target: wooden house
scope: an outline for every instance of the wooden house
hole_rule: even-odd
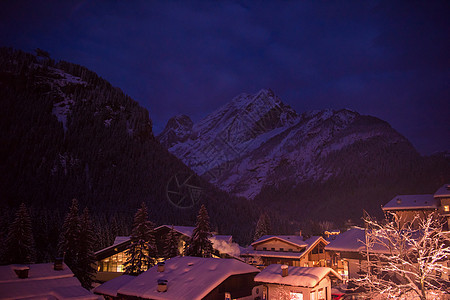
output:
[[[126,251],[131,242],[130,237],[126,236],[118,236],[112,245],[96,252],[95,255],[97,263],[97,273],[96,280],[103,282],[119,276],[124,273],[124,267],[123,265],[127,259]],[[232,242],[232,236],[228,235],[213,235],[210,239],[213,243],[213,257],[230,258],[235,258],[239,256],[239,253],[229,251],[237,247],[236,244]],[[186,245],[189,241],[195,227],[187,226],[172,226],[179,240],[178,248],[179,254],[182,255]],[[171,225],[163,225],[155,228],[155,238],[160,258],[162,256],[164,242],[168,233],[172,227]],[[226,244],[229,247],[222,247]]]
[[[283,264],[291,266],[303,267],[326,266],[326,262],[328,258],[324,248],[328,243],[322,236],[314,236],[308,239],[304,240],[302,236],[298,235],[265,235],[251,244],[251,247],[242,252],[241,255],[248,263],[267,266],[273,264]]]

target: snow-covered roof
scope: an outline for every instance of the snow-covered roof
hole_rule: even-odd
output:
[[[80,299],[98,299],[100,298],[83,288],[78,280],[67,266],[63,263],[63,270],[57,271],[53,269],[53,263],[48,263],[44,264],[33,264],[27,265],[29,268],[29,277],[24,279],[18,278],[14,271],[15,265],[0,266],[0,299],[69,299],[73,300]]]
[[[249,255],[253,256],[254,255],[264,257],[269,257],[286,258],[290,259],[291,258],[297,259],[301,257],[302,256],[304,252],[297,252],[277,251],[271,251],[265,250],[267,251],[255,250],[251,249],[247,249],[243,252],[241,252],[241,255]]]
[[[61,278],[72,277],[74,276],[71,270],[66,266],[68,265],[63,264],[63,270],[54,270],[54,263],[44,263],[42,264],[34,264],[26,265],[29,269],[29,271],[27,280],[37,280],[50,279]],[[14,270],[24,266],[25,265],[6,265],[4,266],[0,266],[0,283],[10,282],[17,281],[23,282],[25,279],[19,279]]]
[[[115,240],[114,241],[112,246],[114,246],[120,244],[129,240],[131,238],[128,236],[116,236]]]
[[[260,272],[257,268],[236,260],[232,259],[202,258],[196,257],[176,257],[165,261],[165,272],[157,272],[157,267],[153,267],[147,271],[138,276],[133,280],[118,289],[119,294],[149,299],[168,299],[172,300],[183,299],[190,300],[201,299],[231,275],[254,273]],[[167,280],[167,292],[157,292],[157,283],[159,279],[163,279]]]
[[[444,184],[443,186],[438,189],[434,195],[435,198],[442,197],[450,197],[450,184]]]
[[[195,227],[189,226],[173,226],[174,230],[181,234],[182,234],[188,237],[191,237]],[[157,230],[158,230],[164,227],[166,227],[169,229],[173,228],[172,227],[172,225],[162,225],[154,229]]]
[[[278,264],[272,264],[267,267],[262,271],[254,278],[255,282],[269,283],[286,285],[304,287],[312,288],[316,286],[321,280],[331,273],[333,275],[339,279],[342,280],[341,276],[337,272],[330,268],[326,267],[298,267],[288,266],[288,275],[284,277],[282,275],[282,265]]]
[[[365,233],[363,228],[354,227],[345,232],[340,234],[324,248],[327,250],[340,251],[358,252],[364,249],[363,241],[365,241]]]
[[[94,289],[94,293],[110,296],[115,297],[117,296],[117,291],[123,286],[131,281],[136,278],[136,276],[126,275],[122,275],[120,276],[112,279],[108,281],[107,281]]]
[[[299,235],[265,235],[255,241],[251,244],[252,246],[268,241],[272,239],[276,239],[281,240],[287,243],[292,244],[299,247],[305,247],[309,245],[304,241],[303,242],[303,237]]]
[[[439,204],[437,199],[434,198],[432,194],[425,194],[423,195],[398,195],[381,208],[384,210],[409,210],[430,209],[437,209]]]
[[[345,232],[338,235],[335,240],[331,241],[324,249],[332,251],[355,252],[359,252],[367,250],[365,244],[366,239],[365,234],[365,229],[356,227],[354,227]],[[384,253],[389,252],[388,249],[377,243],[376,243],[370,247],[370,252]]]

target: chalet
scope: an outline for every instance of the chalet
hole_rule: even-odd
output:
[[[362,253],[365,249],[365,229],[357,227],[354,227],[339,235],[325,247],[325,251],[330,258],[330,266],[341,275],[344,280],[352,278],[358,278],[362,271],[362,263],[365,259]]]
[[[267,267],[258,274],[254,279],[256,283],[261,285],[256,287],[262,290],[262,296],[259,298],[270,300],[274,299],[279,300],[289,299],[316,300],[331,300],[331,278],[342,280],[341,276],[331,268],[325,267],[297,267],[275,264]]]
[[[327,258],[324,248],[328,243],[325,239],[320,236],[314,236],[308,239],[304,240],[302,236],[298,235],[265,235],[251,244],[251,247],[247,249],[241,255],[246,261],[252,264],[261,264],[265,266],[272,264],[283,264],[291,266],[304,267],[325,266]]]
[[[434,198],[440,203],[439,210],[438,210],[441,215],[446,218],[447,222],[447,229],[450,230],[450,184],[445,184],[440,188],[438,189],[434,195]]]
[[[118,236],[112,245],[100,250],[95,253],[97,264],[97,275],[96,279],[101,282],[103,282],[119,276],[125,271],[123,265],[127,258],[126,251],[131,242],[130,237],[126,236]],[[214,250],[213,257],[230,258],[235,258],[239,257],[239,250],[236,244],[232,242],[232,236],[228,235],[213,235],[210,239],[213,243],[213,248]],[[179,243],[178,247],[180,256],[181,255],[192,234],[195,227],[185,226],[173,226],[176,235],[178,236]],[[155,238],[158,250],[161,256],[165,238],[172,227],[168,225],[163,225],[155,228]]]
[[[447,229],[449,229],[450,219],[450,184],[446,184],[437,190],[435,194],[407,195],[400,195],[396,196],[390,201],[382,207],[383,211],[393,213],[400,219],[400,225],[408,224],[414,221],[415,216],[425,217],[431,213],[437,212],[447,220]],[[414,228],[417,224],[418,220],[416,218],[415,224],[411,224]]]
[[[94,292],[107,298],[134,299],[178,299],[182,300],[211,299],[226,299],[226,295],[231,299],[248,299],[252,294],[252,290],[255,285],[254,278],[259,272],[259,269],[237,260],[231,259],[209,258],[190,257],[189,256],[172,258],[157,266],[153,267],[136,277],[123,275],[105,283],[96,288]]]
[[[100,299],[100,297],[91,293],[82,287],[79,281],[68,267],[63,263],[57,264],[47,263],[41,264],[19,265],[12,265],[0,266],[0,298],[3,299],[91,299]]]

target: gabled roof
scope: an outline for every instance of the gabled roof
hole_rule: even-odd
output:
[[[282,265],[278,264],[272,264],[267,267],[257,275],[254,280],[256,282],[269,283],[302,287],[306,287],[311,288],[315,287],[323,278],[330,274],[341,280],[343,279],[337,272],[330,268],[326,267],[298,267],[288,266],[288,276],[282,277]]]
[[[130,282],[134,279],[136,278],[136,276],[126,275],[122,275],[120,276],[112,279],[96,287],[93,291],[95,293],[109,296],[113,297],[117,297],[117,292],[121,287]]]
[[[443,186],[438,189],[434,195],[435,198],[444,197],[450,197],[450,184],[444,184]]]
[[[305,246],[301,252],[277,251],[269,251],[253,250],[250,246],[242,251],[241,250],[242,255],[258,255],[264,257],[275,257],[293,259],[298,259],[310,252],[318,243],[322,241],[326,246],[328,243],[323,237],[319,236],[314,236],[302,242]],[[265,239],[261,241],[270,240],[271,239]]]
[[[356,227],[354,227],[343,233],[337,236],[335,240],[331,241],[325,248],[326,250],[344,252],[359,252],[367,250],[365,244],[366,240],[365,229]],[[376,243],[368,249],[372,252],[381,253],[389,253],[388,249],[377,243]]]
[[[83,288],[78,280],[67,266],[63,263],[63,270],[58,271],[53,269],[53,263],[47,263],[43,264],[33,264],[27,265],[29,268],[29,277],[24,279],[19,279],[14,271],[15,265],[0,266],[0,298],[3,299],[90,299],[98,299],[99,297],[91,293],[87,290]]]
[[[265,235],[260,238],[252,243],[251,245],[254,246],[261,243],[276,239],[280,240],[298,247],[306,247],[309,245],[303,241],[303,237],[298,235]]]
[[[157,272],[157,266],[153,267],[135,278],[121,287],[118,286],[118,294],[147,299],[183,299],[190,300],[201,299],[230,276],[234,275],[254,273],[259,273],[258,269],[242,262],[232,259],[201,258],[197,257],[176,257],[165,261],[165,268],[164,272]],[[163,279],[167,280],[167,291],[163,293],[157,292],[157,283],[159,279]]]
[[[196,227],[188,226],[173,226],[174,230],[179,233],[186,236],[187,237],[191,237],[195,228]],[[155,232],[156,231],[160,229],[165,228],[171,229],[172,227],[172,225],[162,225],[160,226],[155,228]]]
[[[365,232],[363,228],[354,227],[345,232],[340,234],[324,248],[327,250],[338,251],[359,252],[363,250],[364,246],[363,242],[365,242]]]
[[[381,208],[385,211],[398,210],[414,210],[433,209],[437,209],[439,205],[438,200],[434,198],[432,194],[426,194],[422,195],[397,195],[390,201],[385,205]]]
[[[300,257],[301,257],[310,252],[315,246],[321,242],[322,242],[326,245],[330,243],[321,236],[313,236],[306,240],[305,239],[305,243],[308,244],[308,247],[302,252]]]

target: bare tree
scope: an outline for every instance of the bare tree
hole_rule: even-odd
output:
[[[443,231],[444,222],[434,213],[424,218],[417,215],[412,222],[403,222],[394,214],[389,215],[384,222],[378,222],[369,217],[364,218],[367,226],[366,232],[365,249],[363,253],[365,260],[362,264],[365,274],[353,282],[359,287],[363,287],[370,297],[395,298],[407,297],[409,299],[437,299],[449,290],[450,286],[449,275],[450,245],[449,232]]]

